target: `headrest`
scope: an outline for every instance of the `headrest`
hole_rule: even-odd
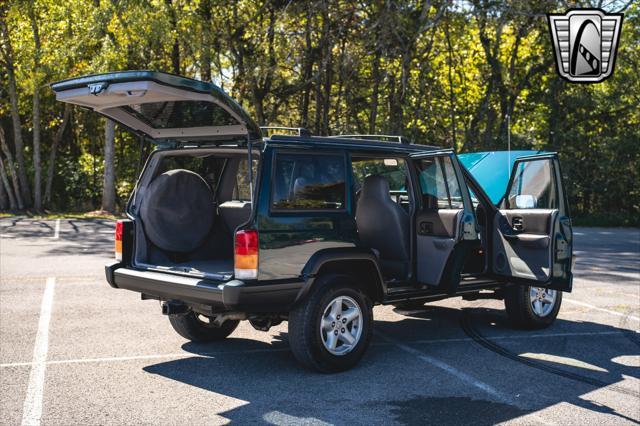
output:
[[[360,197],[364,198],[389,199],[389,184],[386,179],[379,175],[371,175],[366,177],[363,184]]]
[[[294,184],[293,191],[294,196],[299,197],[303,196],[303,192],[308,184],[308,180],[304,177],[299,177],[295,180]]]

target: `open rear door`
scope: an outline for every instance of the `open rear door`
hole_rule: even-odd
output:
[[[477,240],[476,226],[471,199],[457,158],[451,150],[427,153],[411,154],[418,183],[419,202],[415,213],[416,247],[416,271],[417,279],[420,283],[432,286],[445,285],[449,291],[454,289],[458,284],[465,253],[460,244],[463,240]],[[447,265],[450,265],[451,274],[443,277]]]
[[[62,81],[50,85],[56,94],[57,100],[88,108],[110,118],[136,132],[154,140],[192,140],[203,139],[220,141],[224,140],[257,139],[261,138],[259,128],[242,108],[219,88],[211,83],[181,77],[169,74],[147,71],[124,71],[81,77]]]
[[[492,260],[494,272],[498,275],[509,277],[518,282],[565,291],[571,291],[572,281],[572,229],[557,157],[554,153],[519,158],[514,164],[507,190],[500,204],[500,209],[494,218],[494,231]]]

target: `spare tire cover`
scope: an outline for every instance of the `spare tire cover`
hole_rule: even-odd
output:
[[[175,252],[189,252],[194,250],[203,243],[212,228],[215,212],[213,194],[209,186],[201,176],[191,171],[182,169],[175,169],[163,173],[155,178],[147,188],[141,206],[140,213],[146,234],[153,244],[164,250]]]

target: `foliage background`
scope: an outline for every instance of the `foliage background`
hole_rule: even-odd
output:
[[[53,139],[63,120],[64,105],[57,103],[47,83],[83,74],[130,69],[160,70],[215,82],[249,110],[259,124],[302,126],[317,134],[362,133],[403,134],[418,143],[454,148],[459,151],[506,149],[507,120],[510,116],[512,149],[541,149],[559,152],[574,214],[581,223],[609,225],[640,225],[640,75],[640,1],[571,2],[547,0],[452,0],[444,1],[268,0],[227,2],[216,0],[119,0],[15,1],[0,4],[0,18],[7,30],[0,42],[0,123],[15,160],[15,133],[12,126],[8,66],[10,60],[14,68],[25,160],[23,166],[33,189],[37,168],[47,169]],[[545,13],[590,6],[625,13],[614,76],[601,84],[569,84],[557,76]],[[103,184],[105,133],[103,118],[75,108],[57,147],[51,199],[43,206],[53,210],[92,210],[100,207]],[[116,126],[114,157],[118,206],[123,206],[145,158],[152,148]],[[34,93],[38,93],[40,105],[41,162],[34,161]],[[1,160],[8,166],[9,159],[4,153]]]

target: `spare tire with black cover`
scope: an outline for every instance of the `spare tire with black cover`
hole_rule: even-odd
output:
[[[154,179],[147,188],[141,206],[140,213],[146,234],[150,241],[159,248],[172,252],[185,253],[193,251],[202,244],[212,228],[215,214],[214,198],[210,187],[200,175],[191,171],[182,169],[174,169],[161,174]]]

